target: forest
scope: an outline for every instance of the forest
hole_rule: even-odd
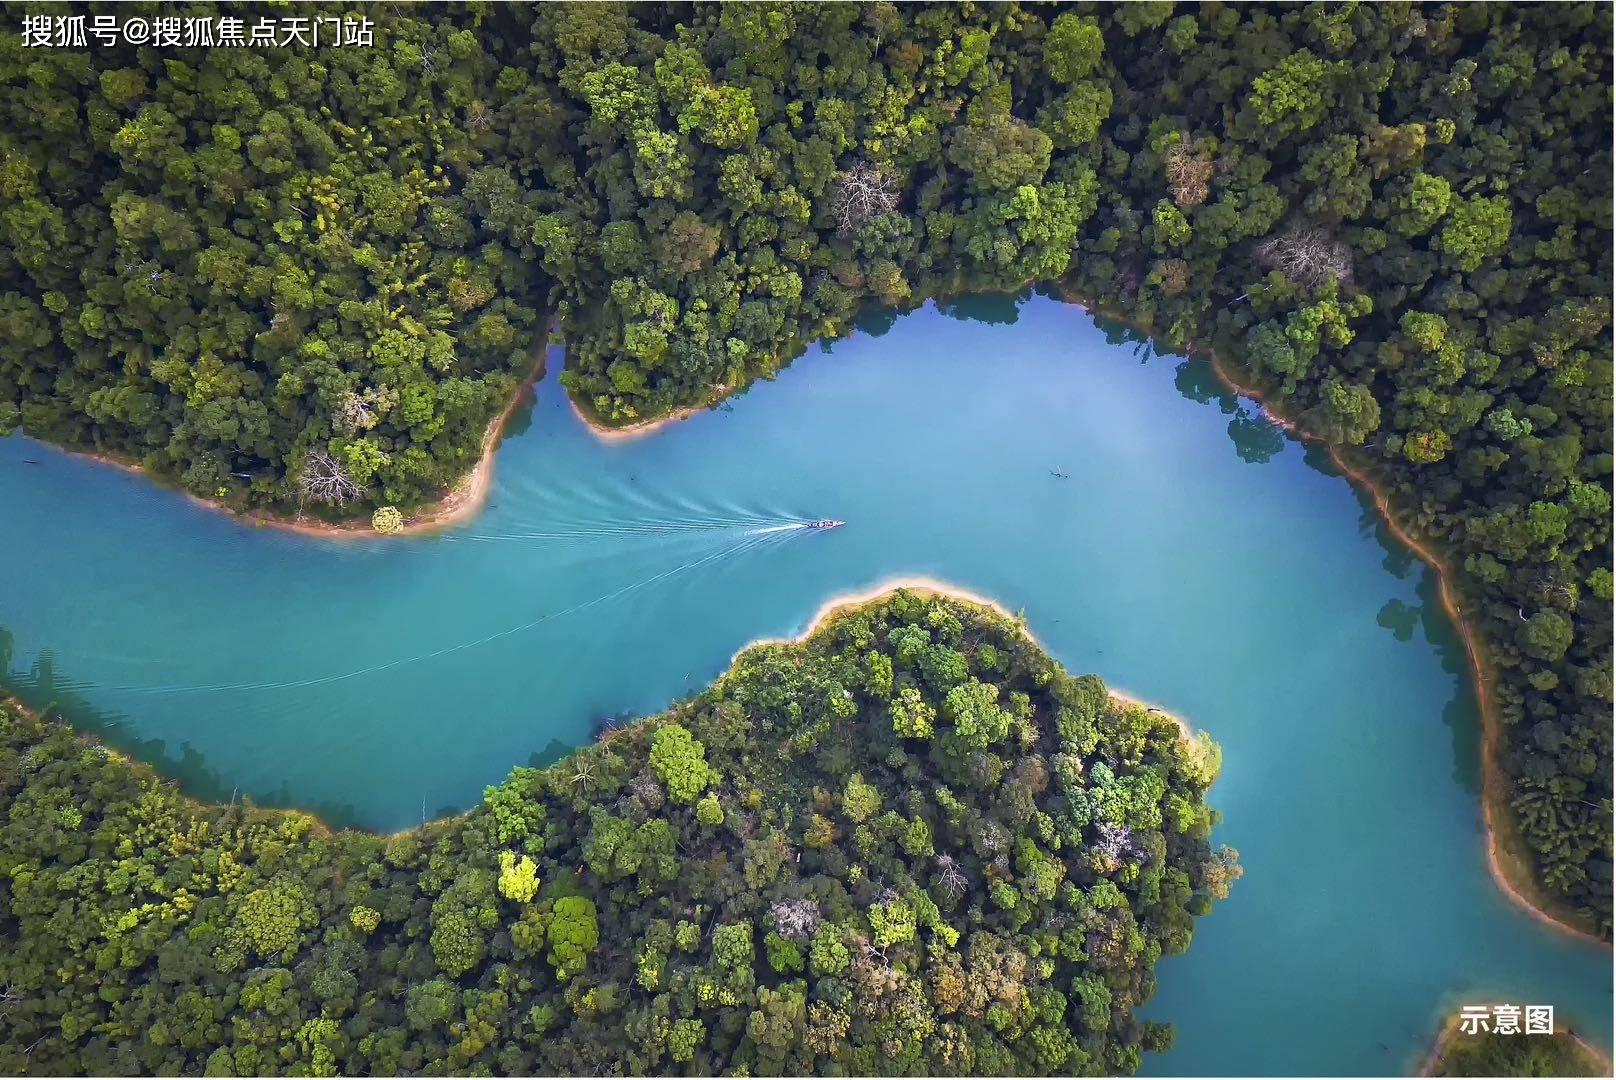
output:
[[[377,46],[363,50],[24,49],[14,34],[0,43],[0,426],[122,458],[230,506],[345,514],[410,507],[434,496],[475,459],[485,424],[531,366],[550,318],[569,347],[565,386],[597,422],[623,426],[716,400],[776,371],[813,341],[843,333],[860,310],[1039,282],[1137,325],[1171,350],[1209,350],[1376,479],[1404,524],[1450,557],[1466,618],[1482,636],[1500,736],[1502,834],[1529,862],[1535,900],[1608,938],[1612,920],[1611,705],[1611,7],[1602,4],[1190,3],[1096,4],[615,4],[352,9],[376,18]]]
[[[1610,1067],[1592,1050],[1569,1033],[1557,1030],[1553,1036],[1513,1034],[1501,1034],[1492,1030],[1470,1034],[1460,1031],[1455,1017],[1423,1075],[1441,1077],[1594,1077],[1610,1075]]]
[[[1240,874],[1235,852],[1208,844],[1216,816],[1203,801],[1220,765],[1217,745],[1163,715],[1112,697],[1095,676],[1069,677],[1012,619],[961,601],[900,591],[840,612],[803,641],[751,647],[709,689],[658,716],[619,728],[547,769],[517,768],[468,814],[390,836],[330,831],[303,813],[190,802],[150,771],[8,703],[0,715],[0,1073],[290,1075],[385,1074],[1121,1074],[1172,1042],[1171,1026],[1133,1015],[1155,990],[1154,962],[1187,949],[1195,922]]]

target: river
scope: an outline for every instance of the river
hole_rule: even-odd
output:
[[[1546,1004],[1608,1051],[1611,1043],[1611,956],[1538,924],[1508,903],[1487,874],[1479,798],[1478,718],[1463,653],[1426,568],[1387,536],[1362,494],[1220,383],[1203,362],[1167,356],[1052,299],[993,297],[879,319],[721,407],[630,441],[599,441],[574,414],[551,377],[499,449],[489,505],[472,522],[437,536],[335,542],[244,525],[135,476],[14,437],[0,440],[0,663],[25,701],[60,703],[69,717],[209,797],[308,807],[336,822],[391,830],[467,806],[514,764],[549,760],[611,721],[656,710],[709,682],[748,640],[798,633],[826,599],[901,575],[933,576],[1025,611],[1033,634],[1060,660],[1181,715],[1222,743],[1224,768],[1210,800],[1225,816],[1218,838],[1240,849],[1246,877],[1199,927],[1188,956],[1163,960],[1151,1015],[1177,1023],[1177,1047],[1145,1063],[1156,1074],[1391,1073],[1406,1071],[1460,1002]],[[824,516],[849,522],[827,533],[782,526]]]

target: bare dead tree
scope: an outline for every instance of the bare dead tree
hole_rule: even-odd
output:
[[[1349,284],[1353,276],[1351,250],[1324,229],[1316,226],[1298,226],[1264,240],[1256,249],[1255,254],[1259,264],[1271,269],[1277,269],[1291,281],[1312,287],[1332,279],[1341,284]]]
[[[651,812],[660,808],[664,801],[663,790],[656,777],[646,771],[635,776],[628,786],[630,792]]]
[[[1132,832],[1127,826],[1103,822],[1098,825],[1099,840],[1096,847],[1111,863],[1120,863],[1136,855],[1138,851]]]
[[[364,396],[350,391],[342,396],[339,402],[335,419],[340,430],[348,434],[367,429],[375,423],[375,417],[370,403]]]
[[[896,179],[887,177],[867,162],[859,161],[848,170],[837,174],[830,183],[832,210],[842,233],[851,232],[872,219],[895,208],[899,198]]]
[[[778,901],[770,907],[769,917],[776,932],[782,937],[790,939],[799,939],[811,936],[818,928],[822,920],[817,903],[809,899],[788,899]]]
[[[1573,582],[1566,580],[1555,568],[1549,567],[1538,570],[1525,578],[1526,583],[1535,590],[1544,604],[1572,607],[1578,598],[1578,591]]]
[[[891,959],[888,955],[886,946],[878,947],[866,938],[861,937],[856,943],[857,950],[864,959],[877,967],[880,972],[890,973],[893,967]]]
[[[1214,173],[1214,159],[1206,149],[1198,144],[1181,141],[1169,148],[1163,158],[1163,167],[1170,184],[1174,202],[1182,208],[1203,204],[1208,197],[1210,181]]]
[[[936,861],[939,885],[957,900],[967,891],[969,882],[953,856],[946,854],[936,856]]]
[[[472,103],[467,107],[464,122],[467,129],[474,133],[479,133],[488,129],[492,124],[493,114],[480,100]]]
[[[391,410],[397,403],[398,393],[390,388],[371,387],[362,393],[350,391],[344,394],[338,403],[334,418],[338,430],[346,436],[374,427],[382,415]]]
[[[327,451],[316,449],[309,452],[305,457],[299,480],[300,489],[305,499],[334,506],[346,505],[361,496],[363,490],[350,479],[342,465]]]

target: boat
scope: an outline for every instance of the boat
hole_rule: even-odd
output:
[[[815,519],[805,523],[805,527],[814,530],[827,530],[836,528],[845,525],[845,521],[833,519]]]

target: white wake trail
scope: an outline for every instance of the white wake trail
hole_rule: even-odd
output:
[[[439,658],[481,646],[528,630],[555,619],[562,618],[712,562],[739,554],[764,544],[780,532],[797,526],[767,528],[750,534],[740,543],[715,553],[695,559],[603,595],[474,640],[416,655],[335,674],[295,680],[157,687],[141,686],[105,687],[108,691],[168,695],[173,694],[298,689],[327,685]]]

